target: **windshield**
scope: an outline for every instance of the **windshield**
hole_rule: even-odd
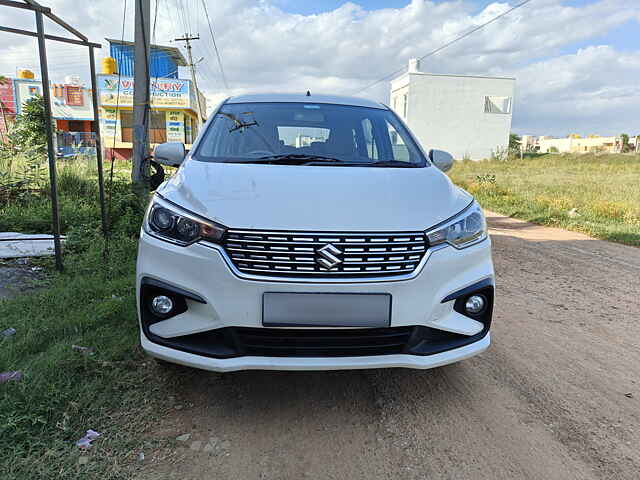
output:
[[[216,162],[268,162],[294,159],[301,163],[340,165],[352,165],[403,166],[422,166],[426,164],[424,157],[406,130],[391,111],[384,109],[328,104],[300,103],[243,103],[223,105],[207,129],[195,155],[197,160]]]

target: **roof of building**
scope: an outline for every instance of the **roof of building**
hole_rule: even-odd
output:
[[[157,45],[151,44],[150,47],[151,49],[160,50],[166,52],[170,56],[177,66],[181,66],[183,67],[188,65],[187,61],[179,49],[175,47],[170,47],[161,45]],[[126,41],[116,39],[104,38],[111,44],[117,45],[134,46],[134,42]]]
[[[249,94],[232,97],[227,100],[227,103],[309,103],[335,104],[383,109],[388,109],[383,104],[361,97],[353,97],[332,95],[312,94],[308,96],[303,93],[296,94],[276,93],[264,93],[260,94]]]
[[[411,72],[407,71],[397,77],[393,78],[390,82],[394,82],[408,75],[430,76],[443,77],[452,77],[473,78],[488,79],[507,80],[511,80],[516,81],[515,77],[505,77],[482,75],[474,75],[452,74],[445,74],[416,71]]]

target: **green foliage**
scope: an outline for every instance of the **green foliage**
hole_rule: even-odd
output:
[[[509,149],[513,151],[515,150],[519,150],[520,149],[521,141],[521,137],[514,133],[510,133],[509,140]]]
[[[551,155],[525,156],[522,162],[507,162],[496,160],[488,160],[476,162],[460,162],[449,172],[452,180],[473,194],[485,208],[527,220],[583,232],[596,237],[640,247],[640,156],[595,154],[568,155]]]
[[[624,153],[631,151],[631,148],[629,142],[629,135],[625,133],[622,133],[621,136],[622,143],[621,152]]]
[[[559,151],[557,147],[553,146],[552,145],[549,149],[549,152],[552,153],[558,153]]]
[[[13,137],[13,142],[21,151],[33,154],[39,156],[43,156],[46,152],[47,145],[46,130],[46,121],[44,101],[43,96],[35,96],[24,102],[22,106],[21,112],[16,118],[15,124],[11,133]]]

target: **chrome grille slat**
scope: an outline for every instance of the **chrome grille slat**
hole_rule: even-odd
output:
[[[359,232],[348,233],[340,232],[291,232],[230,229],[223,242],[223,247],[236,268],[242,272],[255,275],[303,278],[338,277],[390,277],[412,273],[423,258],[428,247],[425,235],[421,232],[379,232],[375,233]]]
[[[298,242],[296,241],[273,241],[249,239],[247,240],[241,240],[244,243],[250,244],[269,245],[315,245],[322,246],[328,243],[338,246],[347,246],[347,248],[355,246],[377,246],[386,245],[391,242],[382,242],[372,241],[368,242],[364,241],[349,241],[347,240],[343,242],[324,242],[312,240],[307,240]],[[416,241],[398,242],[394,241],[392,245],[412,245],[419,246],[424,245],[424,241]],[[232,238],[233,243],[237,243],[240,239]]]

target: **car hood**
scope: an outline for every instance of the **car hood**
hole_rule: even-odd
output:
[[[389,168],[211,163],[188,159],[175,175],[157,190],[160,195],[186,209],[231,228],[324,231],[403,231],[424,230],[449,218],[467,206],[473,197],[453,184],[446,175],[434,167],[418,168]]]

